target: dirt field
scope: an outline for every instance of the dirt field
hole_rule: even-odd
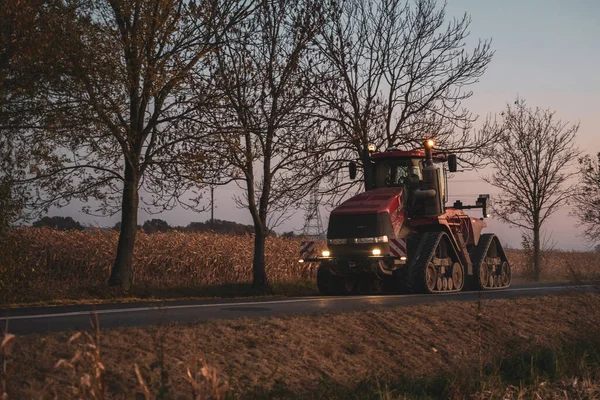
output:
[[[529,393],[525,398],[534,398],[528,384],[538,391],[555,390],[561,397],[564,390],[581,398],[596,398],[600,360],[600,295],[575,294],[548,297],[476,302],[458,302],[366,312],[263,319],[221,321],[192,325],[170,326],[147,329],[122,329],[100,332],[98,353],[93,345],[94,337],[78,337],[68,343],[71,333],[17,337],[8,359],[6,380],[8,399],[50,398],[57,392],[59,398],[102,382],[108,399],[133,399],[141,398],[190,399],[194,391],[191,376],[196,382],[197,398],[210,398],[216,393],[226,393],[227,398],[404,398],[475,397],[482,398],[499,398],[506,392]]]
[[[252,274],[252,237],[205,233],[166,232],[149,235],[142,232],[138,234],[134,259],[134,289],[127,293],[105,286],[115,255],[118,232],[88,231],[59,232],[49,229],[22,228],[12,230],[5,240],[0,240],[0,305],[47,304],[100,301],[117,301],[178,298],[247,296],[255,294],[248,287]],[[267,273],[278,295],[316,294],[315,277],[316,264],[297,263],[301,239],[268,238],[266,251]],[[542,259],[544,281],[567,281],[600,278],[600,253],[564,252],[545,252]],[[519,250],[508,250],[507,254],[511,263],[515,280],[521,282],[528,281],[531,276],[527,254]]]

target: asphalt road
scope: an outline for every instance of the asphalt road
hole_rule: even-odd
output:
[[[158,325],[177,323],[191,323],[219,319],[249,318],[301,314],[351,311],[452,301],[477,301],[479,292],[461,292],[452,294],[420,295],[383,295],[331,297],[270,298],[266,299],[231,299],[163,302],[64,306],[10,309],[0,309],[0,329],[4,329],[8,318],[8,332],[19,334],[46,333],[44,332],[80,330],[90,328],[90,317],[96,312],[102,329],[109,328]],[[505,299],[565,293],[576,291],[597,291],[597,286],[590,285],[568,286],[557,284],[544,284],[542,285],[521,285],[502,290],[481,292],[482,299]]]

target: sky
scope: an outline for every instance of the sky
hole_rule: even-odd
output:
[[[447,17],[460,17],[466,12],[472,19],[469,39],[473,45],[479,39],[491,39],[495,55],[486,72],[472,88],[474,95],[463,104],[480,117],[480,121],[503,110],[507,103],[512,103],[518,96],[526,100],[529,106],[553,109],[560,120],[581,124],[576,141],[584,153],[593,154],[600,152],[600,0],[505,0],[501,1],[483,0],[447,0]],[[586,250],[590,248],[581,235],[582,230],[574,225],[578,222],[569,215],[569,207],[562,207],[546,224],[546,235],[550,247],[566,250]],[[465,204],[474,201],[478,193],[490,193],[493,197],[497,190],[481,180],[482,176],[493,171],[473,171],[456,175],[448,184],[452,202],[461,196]],[[239,191],[234,185],[215,189],[215,218],[251,224],[251,217],[246,209],[237,209],[231,197]],[[140,224],[150,218],[160,217],[173,225],[186,225],[192,221],[203,221],[210,218],[210,213],[198,213],[178,209],[157,215],[149,215],[140,210],[139,218]],[[52,211],[51,215],[71,216],[81,222],[101,227],[113,225],[119,217],[105,218],[91,217],[79,212],[80,204],[74,203],[67,207]],[[505,246],[520,247],[520,231],[492,218],[486,220],[488,224],[487,232],[495,232]],[[298,212],[276,231],[301,231],[304,224],[303,212]],[[327,223],[327,211],[322,210],[323,223]]]
[[[469,109],[483,118],[488,115],[500,112],[508,102],[512,103],[518,96],[526,100],[529,106],[553,109],[560,120],[581,124],[576,139],[579,146],[585,153],[594,154],[600,151],[600,1],[594,0],[561,1],[557,0],[512,0],[498,1],[448,0],[447,9],[449,15],[458,15],[466,11],[472,17],[471,30],[472,37],[491,38],[495,55],[490,65],[478,84],[474,86],[474,96],[464,103]],[[560,209],[546,224],[546,234],[549,246],[558,249],[586,250],[590,247],[581,236],[582,230],[576,227],[577,221],[569,215],[569,206]],[[480,181],[481,176],[493,171],[479,171],[457,176],[449,184],[451,193],[489,193],[493,195],[498,190]],[[488,231],[497,233],[503,243],[515,247],[520,247],[520,231],[492,218],[488,220]]]

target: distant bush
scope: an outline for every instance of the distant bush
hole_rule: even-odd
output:
[[[33,227],[37,228],[46,227],[54,229],[61,231],[74,230],[84,230],[84,228],[81,224],[70,217],[62,217],[58,216],[50,217],[46,216],[37,221],[33,223]]]
[[[254,233],[254,226],[242,224],[235,222],[216,219],[214,221],[208,220],[204,222],[191,222],[185,229],[185,231],[192,232],[210,232],[231,234],[238,235],[248,235]]]
[[[159,232],[166,232],[172,229],[170,225],[165,221],[161,219],[150,219],[152,220],[147,220],[142,226],[142,230],[143,228],[144,232],[149,234]]]

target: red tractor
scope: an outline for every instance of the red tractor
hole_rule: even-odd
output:
[[[511,269],[498,238],[493,234],[480,234],[487,225],[484,221],[467,215],[462,209],[483,208],[483,217],[487,216],[488,195],[480,195],[475,205],[464,205],[459,200],[447,208],[447,171],[456,172],[456,156],[433,152],[434,140],[426,140],[425,150],[400,151],[394,148],[380,153],[369,152],[364,161],[365,192],[352,197],[333,210],[330,215],[327,236],[327,249],[318,256],[314,255],[315,242],[306,242],[302,245],[300,262],[318,262],[317,285],[323,295],[337,295],[372,292],[442,293],[457,292],[464,289],[489,290],[507,288],[511,281]],[[353,180],[356,175],[356,163],[350,163],[350,175]]]

